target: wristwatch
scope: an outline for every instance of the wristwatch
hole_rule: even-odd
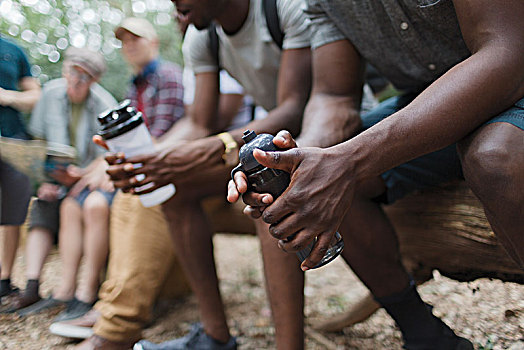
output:
[[[224,132],[217,135],[220,140],[224,143],[225,149],[224,154],[223,152],[222,158],[227,166],[232,166],[237,165],[239,160],[238,151],[238,145],[231,135],[226,132]]]

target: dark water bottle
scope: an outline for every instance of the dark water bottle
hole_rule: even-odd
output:
[[[254,131],[246,130],[242,138],[245,143],[240,149],[239,154],[240,164],[231,171],[232,179],[237,171],[241,171],[246,174],[248,182],[248,190],[260,193],[268,193],[272,195],[274,200],[283,193],[290,183],[290,174],[284,171],[265,167],[256,161],[253,155],[253,151],[257,148],[266,151],[279,151],[280,149],[273,144],[273,136],[269,134],[263,134],[257,135]],[[318,268],[325,265],[337,257],[342,251],[344,247],[344,243],[340,234],[336,232],[330,245],[326,253],[322,259],[314,268]],[[296,253],[301,263],[308,257],[316,243],[316,239],[306,247]],[[293,237],[292,236],[287,238],[290,241]]]

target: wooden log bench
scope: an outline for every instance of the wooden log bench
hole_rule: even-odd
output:
[[[506,253],[494,234],[486,218],[481,203],[462,180],[434,188],[429,188],[407,196],[390,206],[385,206],[385,210],[395,228],[399,238],[400,249],[404,263],[419,285],[432,278],[433,270],[438,270],[442,275],[458,281],[471,281],[482,277],[495,278],[503,281],[524,284],[524,273]],[[369,294],[344,312],[316,325],[317,329],[327,331],[338,331],[366,319],[380,307]]]
[[[504,281],[524,284],[524,273],[508,256],[492,231],[485,217],[482,205],[462,180],[434,188],[429,188],[407,196],[385,209],[399,236],[400,249],[405,265],[419,284],[431,279],[433,270],[438,270],[440,274],[458,281],[470,281],[483,277],[495,278]],[[204,207],[215,232],[224,233],[255,234],[255,228],[252,220],[242,213],[244,205],[240,202],[233,205],[227,205],[225,199],[221,196],[204,200]],[[371,295],[367,295],[342,314],[330,317],[329,321],[318,323],[314,328],[326,331],[337,331],[366,319],[374,313],[379,307]]]

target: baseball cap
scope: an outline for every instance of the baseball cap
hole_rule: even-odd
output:
[[[65,60],[74,66],[77,66],[83,69],[90,75],[95,78],[99,78],[106,70],[106,63],[104,57],[100,53],[83,48],[70,47],[66,50],[65,55]]]
[[[121,36],[124,30],[129,32],[140,37],[150,40],[156,39],[157,35],[156,31],[153,26],[150,22],[143,18],[132,17],[128,17],[121,22],[122,23],[113,30],[117,39],[121,40]]]

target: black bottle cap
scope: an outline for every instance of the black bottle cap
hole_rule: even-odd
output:
[[[254,131],[250,130],[245,130],[243,134],[242,140],[247,144],[247,143],[256,138],[257,134]]]
[[[113,109],[108,110],[100,114],[97,118],[102,127],[99,133],[104,139],[110,139],[119,136],[141,124],[143,121],[141,112],[137,111],[134,107],[130,106],[130,100],[126,99],[120,105]]]

